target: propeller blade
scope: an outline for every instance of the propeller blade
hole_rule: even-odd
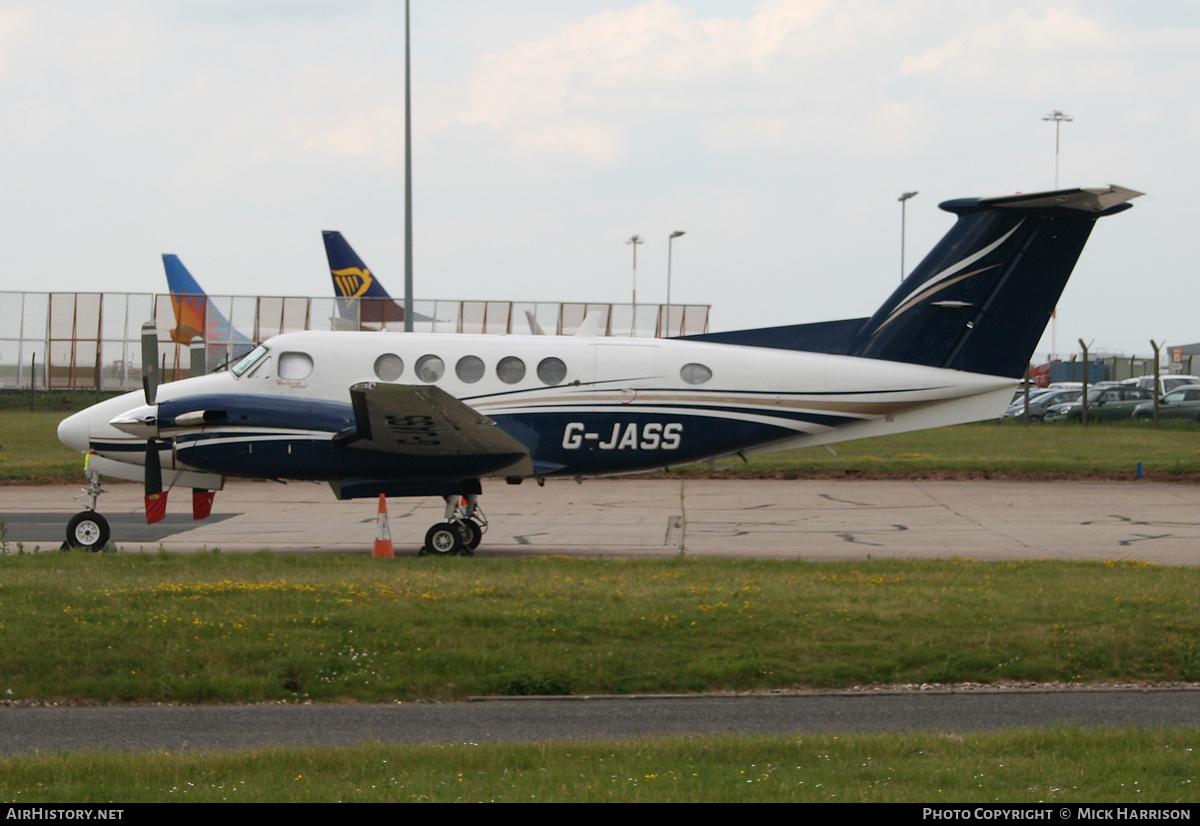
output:
[[[143,387],[147,404],[151,405],[155,403],[157,389],[160,379],[159,371],[158,338],[156,325],[152,322],[144,322],[141,335],[142,353]]]
[[[157,443],[153,440],[147,440],[145,459],[145,509],[147,524],[152,524],[162,520],[165,516],[167,500],[167,493],[162,490],[162,475]]]

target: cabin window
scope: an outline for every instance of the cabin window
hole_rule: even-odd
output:
[[[231,371],[235,376],[240,377],[255,364],[268,352],[268,348],[264,345],[260,345],[235,364]]]
[[[497,376],[503,382],[509,384],[514,384],[519,382],[525,377],[526,369],[524,362],[519,358],[510,356],[502,359],[498,362],[496,369]]]
[[[485,374],[485,366],[482,360],[478,356],[469,355],[460,358],[456,365],[456,373],[459,379],[466,383],[474,383],[479,381]]]
[[[374,364],[374,373],[381,381],[390,382],[397,380],[403,373],[404,366],[403,361],[399,356],[389,353],[385,353],[377,358]]]
[[[437,381],[444,375],[445,367],[443,360],[439,357],[430,353],[419,358],[416,363],[415,370],[418,378],[423,382],[432,383]]]
[[[695,385],[703,384],[711,379],[712,375],[711,369],[704,365],[696,363],[688,363],[683,366],[680,371],[681,378],[687,383]]]
[[[542,382],[547,385],[556,385],[562,383],[566,377],[567,373],[567,369],[563,361],[555,357],[549,357],[544,359],[538,364],[537,371],[537,375]]]
[[[306,353],[298,352],[285,352],[280,354],[278,372],[279,378],[283,380],[297,381],[307,378],[313,370],[313,358]]]

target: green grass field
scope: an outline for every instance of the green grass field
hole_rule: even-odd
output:
[[[647,738],[623,742],[558,742],[542,744],[449,743],[414,746],[369,745],[336,749],[265,749],[228,753],[56,754],[0,759],[0,797],[12,803],[265,802],[743,802],[1124,803],[1194,803],[1200,778],[1200,738],[1195,731],[1166,731],[1049,729],[978,733]]]
[[[419,558],[388,560],[327,555],[278,557],[266,554],[11,554],[0,557],[0,687],[11,700],[54,700],[203,702],[456,700],[475,695],[513,695],[735,691],[882,684],[1026,681],[1051,682],[1200,680],[1200,570],[1138,563],[875,561],[856,563],[699,559],[654,560]]]
[[[885,477],[947,473],[986,477],[1062,478],[1103,476],[1132,477],[1139,462],[1147,476],[1162,479],[1181,479],[1200,474],[1200,426],[1188,423],[1163,424],[1158,431],[1133,421],[1095,425],[1086,428],[1073,424],[1030,424],[992,422],[957,426],[833,444],[836,455],[821,447],[751,456],[748,463],[724,459],[718,466],[725,475],[828,476],[832,475]]]
[[[714,560],[446,559],[431,557],[384,561],[338,556],[26,554],[0,540],[0,691],[12,701],[192,702],[453,700],[480,694],[687,692],[941,682],[1200,681],[1200,569],[1116,563],[938,561],[843,563]],[[257,751],[226,754],[62,754],[0,759],[0,797],[11,802],[265,801],[730,801],[1159,802],[1195,800],[1197,731],[1049,730],[988,733],[853,736],[664,738],[626,743],[474,744]],[[1200,471],[1200,427],[1033,426],[987,423],[854,442],[752,458],[722,475],[859,476],[952,475],[1041,478],[1130,477],[1139,461],[1150,478],[1193,480]],[[57,443],[53,431],[63,415],[95,398],[81,398],[0,398],[0,479],[66,482],[80,479],[81,457]]]

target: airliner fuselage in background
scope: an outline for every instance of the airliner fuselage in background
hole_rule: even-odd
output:
[[[668,339],[621,339],[579,336],[488,336],[367,332],[297,332],[271,338],[226,372],[179,381],[102,402],[63,421],[58,432],[63,443],[93,453],[91,472],[147,480],[148,511],[163,482],[211,493],[226,476],[326,480],[340,498],[438,495],[447,499],[446,520],[430,529],[425,547],[436,552],[463,552],[478,544],[482,522],[475,505],[483,476],[520,480],[635,472],[726,456],[819,444],[997,417],[1004,411],[1096,219],[1127,208],[1136,191],[1109,187],[946,202],[959,221],[871,318]],[[97,538],[85,529],[79,540]]]

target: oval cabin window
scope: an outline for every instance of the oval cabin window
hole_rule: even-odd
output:
[[[459,379],[466,383],[474,383],[479,381],[483,376],[485,372],[485,367],[483,361],[477,356],[469,355],[461,358],[456,365],[456,373]]]
[[[430,353],[419,358],[416,363],[415,370],[418,378],[422,381],[428,383],[432,383],[437,381],[444,375],[445,367],[443,360],[439,357]]]
[[[565,380],[567,373],[567,369],[564,363],[559,359],[555,357],[549,357],[542,360],[539,364],[537,370],[538,377],[545,385],[556,385],[561,383]]]
[[[519,382],[524,378],[526,371],[525,363],[520,359],[516,357],[509,356],[502,359],[498,362],[496,369],[498,378],[505,383],[510,384],[514,384]]]
[[[711,369],[704,365],[696,363],[688,363],[683,366],[680,371],[681,378],[687,383],[695,385],[704,383],[711,379],[712,375]]]
[[[382,381],[391,382],[397,380],[403,373],[404,366],[403,361],[398,355],[387,353],[378,357],[374,364],[374,371],[377,377]]]

